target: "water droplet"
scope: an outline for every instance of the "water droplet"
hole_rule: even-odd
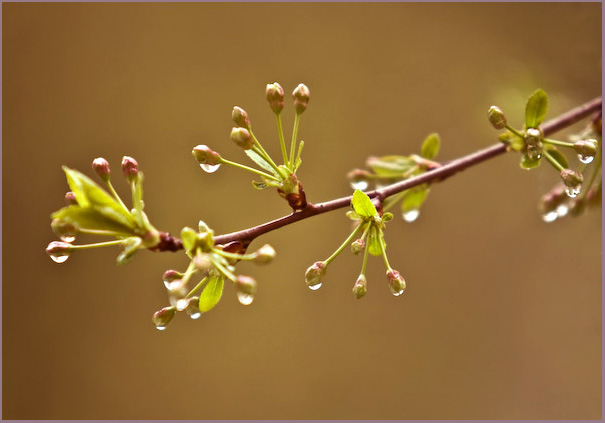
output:
[[[51,259],[56,263],[60,263],[59,264],[66,262],[69,257],[69,253],[56,253],[50,255]]]
[[[575,187],[566,187],[565,191],[569,198],[575,198],[580,192],[581,186],[577,186]]]
[[[163,280],[164,284],[167,290],[171,291],[175,291],[179,289],[183,285],[182,280],[178,280],[170,281]]]
[[[76,237],[74,236],[72,236],[64,235],[60,237],[61,240],[65,242],[70,243],[74,241]]]
[[[568,206],[566,204],[562,204],[557,207],[556,212],[558,216],[558,217],[562,217],[566,216],[569,210]]]
[[[399,289],[393,290],[395,289],[391,288],[391,291],[394,296],[399,296],[403,294],[404,290],[405,289]]]
[[[556,210],[552,210],[552,211],[546,213],[542,215],[542,218],[544,222],[552,222],[556,220],[559,216],[557,211]]]
[[[317,283],[319,284],[312,285],[308,285],[309,289],[314,290],[314,291],[319,289],[322,285],[322,283]]]
[[[156,326],[156,329],[162,331],[166,329],[166,326]]]
[[[199,312],[194,312],[189,315],[190,318],[194,320],[198,319],[199,318],[200,318],[202,313],[198,311]]]
[[[186,309],[189,301],[190,300],[183,298],[176,300],[176,308],[178,311],[182,311]]]
[[[403,213],[402,216],[404,221],[410,223],[414,221],[419,217],[419,213],[420,213],[418,209],[414,209]]]
[[[207,163],[203,163],[199,165],[202,169],[203,170],[208,173],[212,173],[218,170],[221,165],[220,163],[215,165],[205,164]]]
[[[367,181],[363,180],[361,180],[357,181],[351,182],[351,186],[353,189],[357,189],[363,191],[367,189],[369,185]]]
[[[578,155],[579,160],[583,163],[585,164],[589,164],[590,163],[594,160],[594,156],[588,156]]]
[[[252,303],[254,299],[254,296],[246,293],[241,292],[237,292],[237,297],[239,302],[244,305],[248,305]]]

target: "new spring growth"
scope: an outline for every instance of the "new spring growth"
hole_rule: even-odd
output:
[[[127,207],[111,185],[109,164],[104,158],[96,158],[92,163],[93,170],[107,186],[109,192],[104,190],[87,176],[73,169],[63,167],[71,191],[66,196],[67,206],[51,214],[51,227],[63,242],[73,242],[78,233],[113,237],[113,240],[89,244],[76,245],[70,244],[69,249],[63,244],[50,243],[47,252],[55,262],[62,263],[66,261],[72,251],[109,246],[119,246],[121,251],[116,260],[117,264],[126,264],[140,248],[154,248],[161,241],[159,232],[152,226],[143,210],[142,189],[143,174],[139,171],[137,161],[130,157],[124,157],[122,161],[123,174],[130,184],[133,206],[132,210]]]
[[[499,108],[495,106],[491,106],[488,111],[488,118],[490,122],[494,128],[500,130],[506,128],[507,121],[504,112]]]
[[[583,181],[583,175],[576,171],[569,169],[563,169],[560,174],[561,179],[566,187],[565,190],[567,194],[570,198],[575,198],[579,194],[581,189],[581,185]]]
[[[231,139],[236,145],[245,150],[248,150],[252,148],[254,144],[254,141],[250,133],[246,128],[238,127],[233,127],[230,136]]]
[[[165,307],[155,312],[152,319],[155,325],[158,330],[164,330],[175,315],[175,307]]]
[[[237,126],[245,128],[250,129],[251,126],[248,114],[245,110],[237,106],[236,105],[233,109],[232,114],[232,120],[234,121]]]
[[[266,98],[269,103],[270,107],[276,115],[279,115],[283,109],[284,105],[284,89],[276,82],[271,84],[267,84],[266,91]]]
[[[389,287],[393,295],[400,296],[404,291],[406,287],[405,281],[398,271],[392,269],[388,269],[386,273],[387,278],[389,282]]]
[[[386,267],[388,271],[394,272],[388,261],[383,231],[386,222],[392,219],[393,215],[387,212],[380,215],[372,201],[367,195],[360,190],[356,190],[353,195],[351,205],[353,209],[346,214],[350,219],[356,222],[356,226],[348,237],[332,255],[326,260],[317,262],[308,268],[305,276],[305,280],[310,289],[317,290],[322,284],[322,279],[326,272],[328,265],[344,250],[346,246],[350,245],[352,253],[358,254],[364,251],[363,260],[360,274],[353,287],[353,294],[359,299],[367,293],[367,283],[365,275],[368,255],[382,256]],[[398,292],[394,295],[399,295],[404,291]]]
[[[295,89],[292,94],[294,101],[294,105],[296,114],[299,115],[303,113],[306,109],[308,105],[310,97],[310,92],[307,86],[301,83]]]

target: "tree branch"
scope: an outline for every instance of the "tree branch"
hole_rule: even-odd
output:
[[[508,146],[503,143],[498,143],[487,148],[470,154],[446,163],[439,167],[428,171],[421,175],[401,181],[377,190],[366,192],[369,197],[381,201],[388,197],[421,184],[441,181],[463,170],[498,156],[508,151]],[[271,231],[311,217],[341,208],[349,207],[352,196],[348,196],[317,204],[310,203],[304,209],[263,224],[243,230],[214,237],[215,244],[227,244],[231,242],[239,242],[245,247],[256,238]],[[551,134],[567,127],[601,110],[603,98],[599,97],[569,111],[544,123],[541,127],[545,135]],[[182,248],[179,238],[170,237],[175,241],[169,244],[173,247],[169,251],[175,251],[174,246],[178,245]],[[156,247],[156,250],[162,251],[164,250]]]

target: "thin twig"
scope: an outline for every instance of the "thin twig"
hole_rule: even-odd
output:
[[[467,155],[444,164],[436,169],[430,170],[418,176],[372,191],[366,192],[369,197],[382,201],[386,198],[402,191],[424,183],[429,183],[441,181],[463,170],[498,156],[508,151],[508,146],[503,143],[498,143],[487,148]],[[334,210],[349,207],[352,196],[348,196],[321,203],[315,204],[309,203],[305,209],[247,229],[214,237],[215,244],[225,244],[235,241],[239,241],[246,245],[258,237],[274,230],[305,219]],[[602,106],[602,98],[599,97],[548,121],[541,126],[545,135],[551,134],[567,127],[583,119],[600,110]]]

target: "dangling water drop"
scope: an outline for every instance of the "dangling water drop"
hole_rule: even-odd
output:
[[[200,318],[202,313],[198,311],[196,312],[194,312],[189,315],[190,318],[194,320],[198,319]]]
[[[240,303],[244,305],[248,305],[252,303],[254,299],[254,296],[246,293],[241,292],[237,292],[237,298]]]
[[[178,280],[170,281],[163,280],[164,284],[167,290],[171,291],[175,291],[179,289],[183,284],[182,280]]]
[[[56,263],[60,263],[59,264],[66,262],[69,257],[69,253],[62,252],[64,253],[56,253],[50,254],[50,258]]]
[[[581,186],[578,186],[574,187],[566,187],[565,190],[566,194],[571,198],[575,198],[580,192]]]
[[[61,240],[68,243],[72,243],[75,239],[76,237],[74,236],[64,235],[60,237]]]
[[[202,169],[203,170],[208,173],[212,173],[218,170],[221,165],[220,163],[215,165],[205,164],[207,163],[203,163],[199,165]]]
[[[559,216],[556,209],[551,211],[546,213],[542,215],[542,217],[543,221],[548,223],[551,222],[555,221]]]
[[[391,291],[393,295],[397,297],[398,296],[402,295],[404,291],[404,289],[394,289],[390,286]]]
[[[363,191],[367,189],[369,185],[367,181],[365,180],[359,180],[357,181],[351,182],[351,184],[350,184],[353,189],[357,189]]]
[[[156,329],[162,331],[166,329],[166,326],[156,326]]]
[[[594,156],[588,156],[578,155],[579,161],[585,164],[589,164],[590,163],[594,160]]]
[[[322,283],[317,283],[319,284],[312,285],[308,285],[309,289],[314,290],[314,291],[319,289],[322,285]]]
[[[419,210],[417,209],[413,209],[402,213],[402,217],[404,221],[410,223],[416,220],[419,216]]]
[[[182,311],[186,309],[189,301],[190,300],[183,298],[176,300],[176,308],[178,311]]]
[[[557,207],[556,212],[558,216],[558,217],[562,217],[566,216],[569,210],[568,206],[566,204],[562,204]]]

